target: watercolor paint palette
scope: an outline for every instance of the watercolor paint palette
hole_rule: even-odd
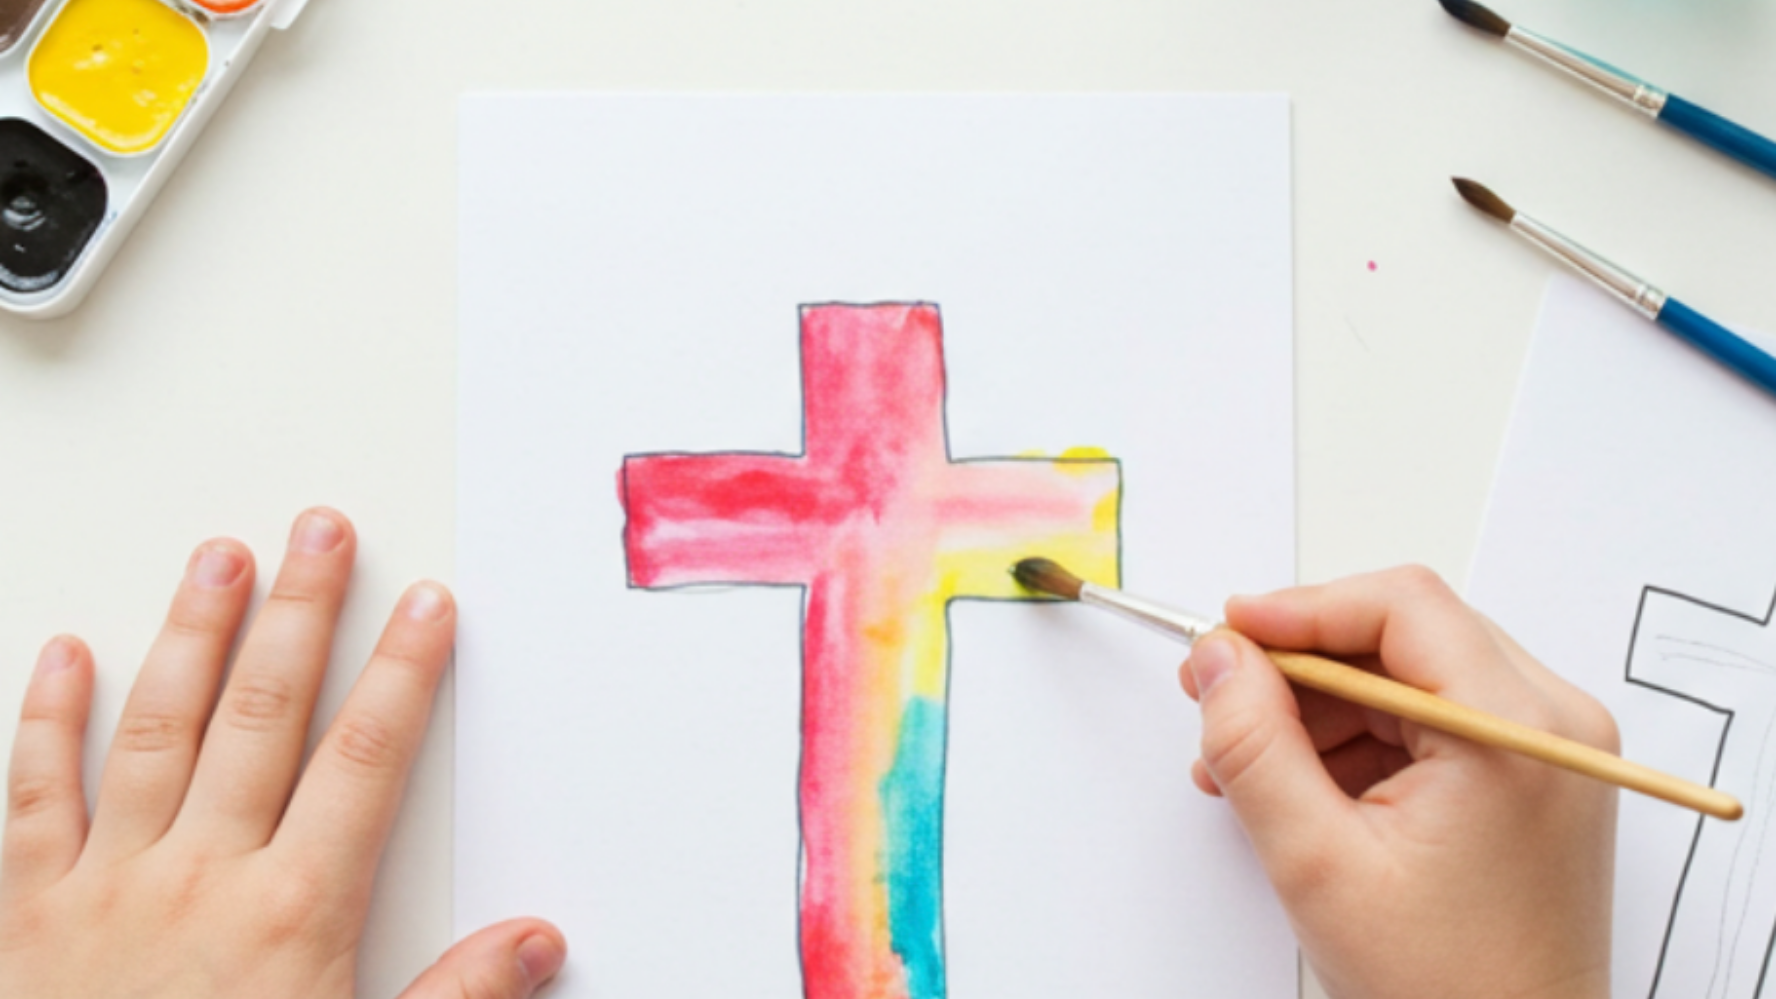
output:
[[[0,0],[0,308],[37,319],[61,315],[78,306],[269,33],[292,24],[307,0]]]

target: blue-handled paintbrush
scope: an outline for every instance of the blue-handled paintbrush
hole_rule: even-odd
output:
[[[1504,40],[1507,44],[1596,87],[1675,130],[1766,173],[1776,176],[1776,142],[1574,49],[1513,24],[1474,0],[1439,0],[1446,11],[1460,21]]]
[[[1508,225],[1511,229],[1567,263],[1621,299],[1634,310],[1682,338],[1769,393],[1776,395],[1776,359],[1646,282],[1536,220],[1517,211],[1482,184],[1459,177],[1453,181],[1461,196],[1473,206]]]

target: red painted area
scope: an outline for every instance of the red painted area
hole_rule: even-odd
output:
[[[847,527],[895,519],[919,474],[948,465],[944,437],[944,378],[939,313],[931,306],[885,306],[868,308],[820,307],[804,311],[802,342],[806,454],[799,458],[753,455],[636,457],[624,462],[624,489],[631,582],[646,587],[713,581],[765,583],[812,582],[836,533]]]

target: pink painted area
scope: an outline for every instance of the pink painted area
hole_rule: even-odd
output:
[[[947,645],[918,639],[944,631],[942,604],[955,596],[978,596],[943,580],[939,568],[974,548],[995,559],[1022,545],[1035,555],[1046,544],[1095,545],[1114,554],[1115,526],[1102,524],[1104,504],[1115,499],[1120,477],[1113,462],[1059,464],[1040,460],[950,461],[945,440],[945,378],[940,317],[933,305],[813,306],[801,315],[806,453],[800,456],[741,454],[631,456],[621,476],[630,582],[649,589],[711,582],[806,585],[803,676],[803,753],[799,792],[804,857],[800,947],[807,999],[934,999],[943,993],[939,840],[929,841],[928,830],[941,828],[942,726],[909,744],[909,719],[942,718],[947,687]]]

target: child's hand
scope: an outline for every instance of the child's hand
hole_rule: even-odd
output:
[[[419,583],[405,594],[343,709],[304,769],[305,739],[353,561],[356,538],[343,515],[318,509],[298,519],[280,574],[239,651],[225,691],[216,693],[254,586],[251,554],[236,541],[211,541],[197,550],[119,721],[90,825],[81,784],[82,742],[94,680],[90,653],[76,638],[58,638],[44,649],[27,693],[12,759],[0,883],[0,996],[42,999],[344,999],[351,996],[360,935],[379,859],[453,641],[455,614],[449,593],[438,584]],[[412,986],[408,999],[520,999],[557,972],[566,953],[558,930],[535,920],[501,923],[458,944]]]
[[[1407,569],[1229,603],[1228,622],[1248,639],[1227,632],[1199,643],[1181,674],[1186,690],[1202,702],[1205,736],[1196,781],[1208,793],[1224,795],[1244,826],[1295,927],[1306,956],[1330,995],[1339,999],[1554,999],[1608,999],[1616,792],[1610,786],[1308,691],[1294,690],[1255,645],[1324,653],[1382,671],[1414,686],[1611,751],[1619,748],[1614,722],[1598,703],[1542,666],[1427,571]]]

